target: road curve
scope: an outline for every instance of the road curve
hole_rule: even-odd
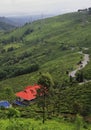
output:
[[[70,72],[69,71],[69,76],[74,77],[76,76],[76,73],[77,71],[82,69],[88,64],[89,60],[89,54],[84,54],[82,53],[84,56],[83,62],[82,60],[81,63],[78,68]]]

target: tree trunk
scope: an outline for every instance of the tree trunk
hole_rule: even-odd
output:
[[[43,120],[42,122],[44,125],[45,121],[45,105],[46,107],[45,102],[45,98],[46,100],[45,96],[45,92],[43,98],[44,98],[43,109]]]

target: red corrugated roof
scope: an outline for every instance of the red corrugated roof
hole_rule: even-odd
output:
[[[24,91],[23,91],[16,93],[16,96],[22,98],[26,100],[31,100],[36,98],[37,92],[37,90],[41,87],[38,85],[34,85],[36,86],[27,86]]]

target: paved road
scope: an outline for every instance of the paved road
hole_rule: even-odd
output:
[[[91,82],[91,80],[83,80],[85,81],[78,84],[81,85],[82,85],[82,84]]]
[[[86,66],[88,64],[89,60],[89,54],[83,54],[84,56],[83,62],[82,60],[81,63],[77,69],[73,71],[69,72],[69,76],[74,77],[76,76],[76,72],[79,70],[80,70]]]

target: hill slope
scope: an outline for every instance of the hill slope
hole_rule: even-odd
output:
[[[40,20],[32,24],[28,24],[9,33],[7,33],[1,37],[0,36],[1,46],[1,54],[0,61],[1,69],[5,71],[4,72],[8,73],[6,68],[8,68],[8,70],[10,74],[6,74],[6,78],[9,77],[13,77],[18,75],[17,72],[12,73],[12,71],[17,70],[17,71],[21,69],[21,71],[25,69],[25,71],[24,72],[20,72],[20,75],[23,74],[34,71],[30,68],[31,65],[35,67],[35,71],[39,69],[44,71],[49,71],[55,75],[53,76],[58,75],[59,78],[62,74],[64,75],[65,75],[66,70],[69,70],[75,67],[73,66],[76,65],[77,61],[81,60],[81,54],[77,53],[83,47],[88,47],[90,51],[90,45],[91,39],[90,35],[91,29],[90,31],[91,21],[91,16],[87,14],[77,13],[70,13],[72,14],[67,14],[60,16],[43,20]],[[64,74],[63,74],[63,71],[61,74],[61,70],[63,66]],[[83,17],[86,17],[84,22]],[[68,63],[66,64],[64,66],[64,63]],[[55,72],[52,70],[56,70]],[[4,76],[5,79],[5,74]]]
[[[0,17],[0,22],[1,22],[14,26],[16,26],[16,23],[11,19],[7,17]]]
[[[0,30],[5,31],[7,31],[11,30],[15,28],[14,26],[3,22],[0,22]]]
[[[83,55],[77,52],[81,51],[85,52],[84,48],[89,48],[89,49],[86,53],[89,53],[91,56],[91,35],[90,37],[91,31],[91,15],[80,13],[69,13],[71,14],[67,14],[46,19],[42,20],[39,20],[30,24],[26,24],[26,25],[11,32],[5,34],[0,37],[0,80],[4,80],[0,82],[0,88],[1,92],[3,91],[5,94],[5,88],[9,87],[13,88],[14,91],[18,91],[22,89],[23,87],[27,85],[36,83],[38,78],[39,72],[47,72],[47,71],[51,73],[56,83],[57,81],[62,87],[64,83],[65,85],[63,86],[69,86],[69,77],[67,74],[68,71],[72,71],[73,70],[77,67],[77,63],[82,60],[83,56]],[[90,80],[91,78],[91,70],[90,65],[91,67],[91,62],[89,62],[89,63],[83,70],[84,74],[89,69],[88,73],[89,77]],[[72,92],[71,87],[68,91],[68,88],[64,94],[69,91],[69,95]],[[85,90],[82,86],[82,93],[85,93],[86,89]],[[1,93],[1,99],[6,98]],[[74,86],[73,90],[74,95],[76,91]],[[80,89],[78,89],[78,95],[80,95]],[[80,97],[82,102],[84,97]],[[66,100],[68,105],[69,105],[69,101]],[[90,102],[90,97],[89,95],[88,99]],[[89,94],[87,93],[86,92],[85,96]],[[71,99],[72,95],[68,98]],[[76,85],[78,86],[77,89],[80,85]]]
[[[5,30],[6,31],[14,29],[16,27],[13,21],[5,17],[0,17],[0,30]]]

